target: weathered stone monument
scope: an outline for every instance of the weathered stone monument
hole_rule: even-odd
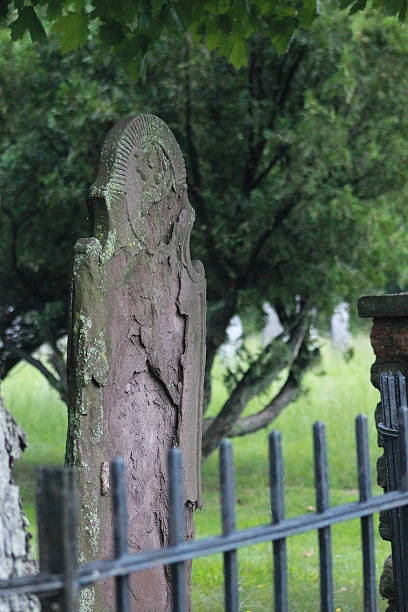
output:
[[[29,540],[30,536],[27,530],[27,520],[23,512],[19,496],[19,490],[13,479],[12,470],[14,461],[19,458],[26,445],[25,434],[4,407],[0,396],[0,579],[6,579],[35,572],[35,566],[31,553]],[[37,597],[23,595],[17,596],[15,595],[9,598],[0,598],[0,612],[32,612],[41,610]]]
[[[194,215],[187,196],[186,173],[181,151],[173,135],[165,123],[155,116],[144,115],[122,120],[111,130],[104,144],[97,179],[91,191],[95,220],[94,237],[77,241],[75,248],[68,355],[69,383],[69,428],[67,444],[67,464],[79,467],[81,505],[79,545],[81,561],[112,556],[111,505],[109,490],[109,461],[117,455],[124,458],[127,473],[130,552],[161,547],[167,543],[168,533],[167,461],[169,448],[176,444],[182,448],[184,456],[186,519],[187,532],[192,534],[192,510],[200,505],[201,421],[205,350],[205,280],[202,263],[191,261],[189,244]],[[169,609],[171,597],[168,571],[163,567],[133,575],[129,580],[133,609],[160,612]],[[103,612],[113,608],[114,587],[112,582],[84,590],[80,610]]]

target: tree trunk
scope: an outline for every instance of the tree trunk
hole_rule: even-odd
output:
[[[36,568],[31,555],[30,544],[30,535],[27,531],[28,522],[22,509],[18,488],[14,482],[12,471],[13,462],[19,457],[26,446],[25,435],[8,412],[6,411],[0,397],[0,578],[5,579],[36,572]],[[39,611],[40,607],[37,598],[30,596],[15,596],[8,598],[0,598],[0,612],[26,612]]]
[[[203,454],[205,458],[218,447],[223,437],[231,435],[239,418],[249,401],[268,387],[277,377],[284,368],[292,365],[298,356],[303,343],[308,331],[308,314],[306,308],[299,318],[288,341],[283,341],[282,336],[274,340],[270,344],[249,367],[230,394],[219,413],[206,428],[203,440]]]
[[[230,437],[243,436],[257,431],[268,426],[272,421],[276,419],[287,406],[294,401],[301,391],[301,387],[303,376],[310,367],[318,361],[320,357],[319,349],[309,350],[304,344],[298,356],[294,361],[290,369],[286,380],[278,392],[269,402],[265,407],[256,413],[238,420],[229,435]]]
[[[5,343],[5,347],[15,356],[16,360],[14,364],[20,361],[25,361],[37,369],[46,379],[51,386],[59,393],[61,400],[66,404],[68,399],[67,390],[66,368],[62,354],[57,355],[51,346],[52,353],[51,362],[57,372],[57,376],[48,368],[44,364],[40,359],[35,358],[31,352],[28,352],[22,348],[10,343]]]

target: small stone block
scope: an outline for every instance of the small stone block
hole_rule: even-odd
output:
[[[371,296],[363,296],[358,301],[358,313],[360,317],[365,318],[403,317],[408,317],[408,293],[400,293],[398,294],[377,295]]]

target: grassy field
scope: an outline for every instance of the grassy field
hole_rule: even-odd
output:
[[[314,510],[312,447],[311,427],[314,421],[321,420],[327,424],[332,505],[355,500],[357,496],[356,483],[354,433],[354,417],[360,413],[368,414],[370,421],[373,479],[375,483],[375,459],[378,455],[372,417],[379,396],[369,383],[369,370],[373,357],[366,337],[355,338],[355,356],[347,363],[326,344],[323,348],[322,365],[307,376],[305,383],[307,391],[274,422],[273,427],[282,431],[285,463],[286,505],[288,517]],[[22,490],[24,506],[30,520],[35,538],[34,491],[35,467],[41,463],[63,463],[66,420],[64,407],[44,380],[30,366],[18,365],[1,387],[7,407],[27,433],[29,446],[15,471]],[[237,519],[239,528],[268,522],[270,518],[267,479],[267,430],[234,441],[237,488]],[[353,521],[333,528],[336,611],[361,611],[361,559],[358,522]],[[319,593],[318,554],[316,535],[311,533],[289,539],[288,544],[291,611],[313,612],[319,608]],[[255,612],[271,609],[272,598],[271,587],[272,562],[270,545],[258,545],[242,550],[239,554],[241,610]],[[193,573],[194,612],[221,611],[223,607],[221,555],[195,561]],[[204,509],[196,514],[197,538],[219,533],[218,460],[214,454],[204,465]],[[216,411],[225,396],[219,367],[211,410]],[[389,550],[389,546],[377,537],[378,577],[384,559]],[[262,404],[262,398],[249,407],[250,412]],[[380,610],[386,609],[381,601]]]

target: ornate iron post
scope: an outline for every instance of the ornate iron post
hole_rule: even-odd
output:
[[[408,374],[408,293],[374,296],[363,296],[358,302],[359,317],[374,319],[370,336],[372,346],[375,356],[375,360],[371,368],[371,381],[374,387],[381,389],[380,373],[389,371],[394,373],[401,372],[406,378]],[[380,594],[388,600],[388,612],[397,611],[397,606],[393,572],[392,561],[390,556],[384,563],[384,569],[380,581]],[[392,516],[390,512],[386,511],[380,513],[380,522],[379,529],[381,537],[385,540],[392,541]],[[375,416],[376,423],[378,430],[378,444],[382,449],[387,443],[383,429],[383,408],[380,401],[376,407]],[[386,491],[388,486],[386,458],[384,454],[377,460],[377,482]]]

